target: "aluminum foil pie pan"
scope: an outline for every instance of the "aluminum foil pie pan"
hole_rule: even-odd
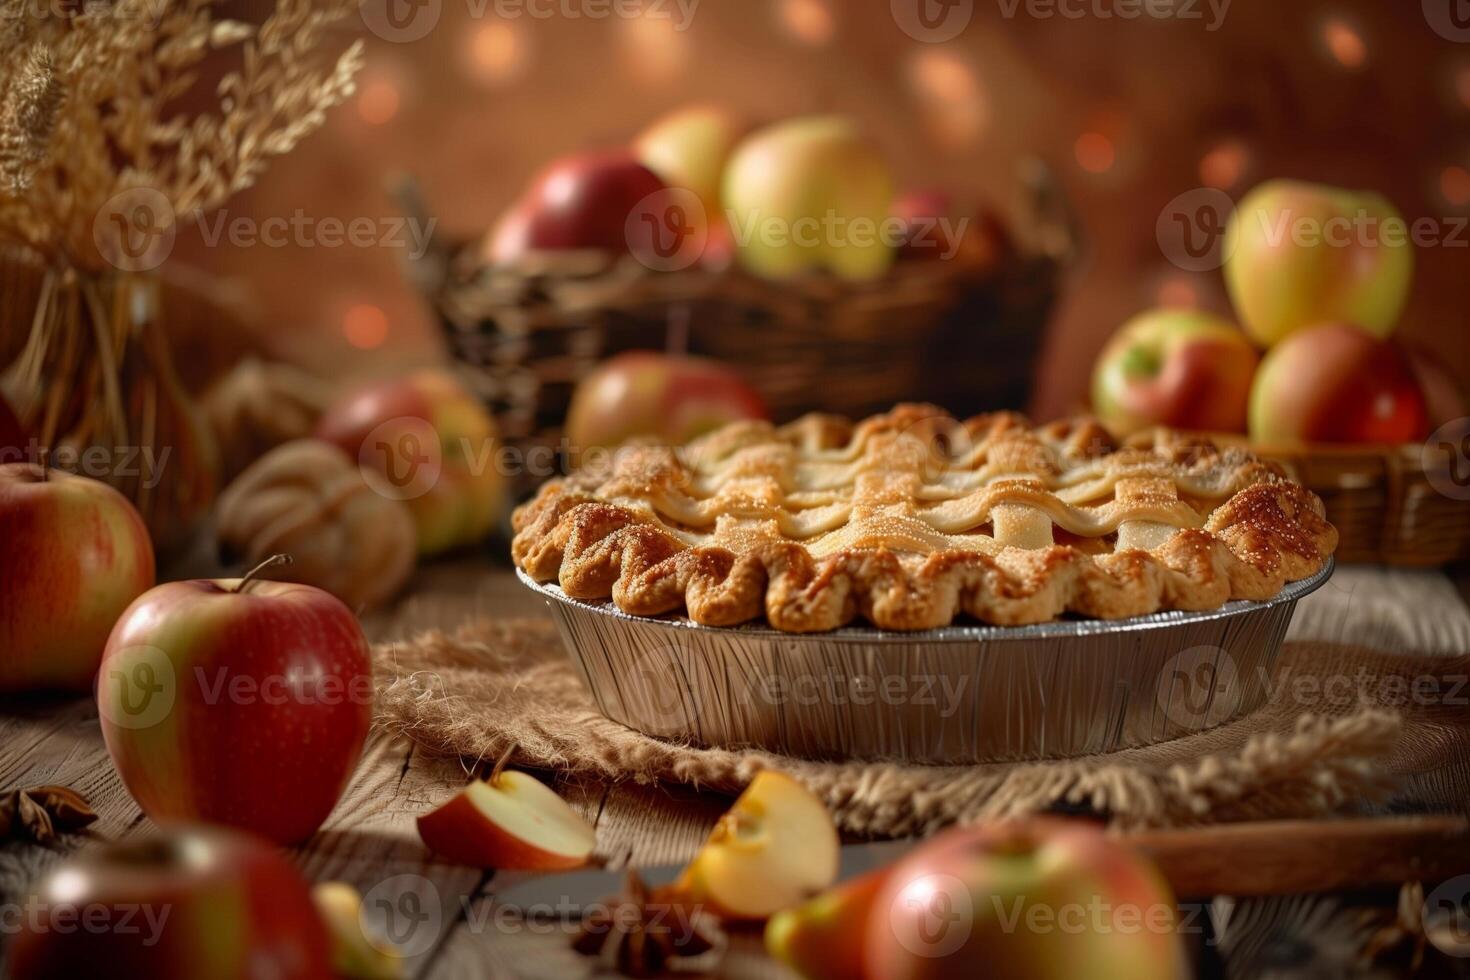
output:
[[[681,616],[637,617],[621,613],[610,601],[588,602],[569,598],[554,584],[537,583],[518,570],[521,581],[545,597],[571,657],[603,715],[651,736],[726,748],[753,747],[790,755],[822,759],[894,759],[913,763],[964,764],[1078,756],[1152,744],[1211,728],[1251,712],[1266,702],[1272,670],[1297,602],[1326,582],[1334,569],[1331,560],[1317,575],[1288,585],[1269,602],[1237,601],[1207,612],[1164,612],[1117,621],[1066,620],[1025,627],[962,625],[909,633],[854,626],[819,634],[788,634],[758,623],[731,628],[702,627]]]

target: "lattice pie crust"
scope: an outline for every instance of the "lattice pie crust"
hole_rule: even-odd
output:
[[[903,405],[860,422],[813,414],[781,427],[755,422],[732,423],[682,448],[635,446],[622,450],[607,464],[549,482],[514,514],[513,559],[536,581],[555,581],[574,599],[611,599],[625,613],[649,616],[685,610],[696,623],[724,627],[760,618],[789,632],[824,631],[862,618],[882,629],[917,630],[947,625],[963,613],[986,623],[1012,625],[1049,621],[1065,613],[1112,619],[1167,609],[1210,610],[1232,599],[1269,600],[1289,582],[1319,572],[1337,544],[1318,497],[1248,453],[1160,431],[1145,448],[1118,448],[1098,423],[1085,417],[1034,427],[1014,413],[982,415],[960,423],[933,406]]]

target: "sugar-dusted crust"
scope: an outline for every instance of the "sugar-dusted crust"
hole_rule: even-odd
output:
[[[655,615],[683,610],[697,623],[724,627],[760,618],[784,632],[823,632],[862,618],[882,629],[915,630],[947,625],[962,614],[996,625],[1047,622],[1066,612],[1111,620],[1166,609],[1210,610],[1232,599],[1264,600],[1324,567],[1338,540],[1317,496],[1243,450],[1161,434],[1143,448],[1118,448],[1094,420],[1081,418],[1035,427],[1006,412],[957,422],[933,406],[902,405],[856,424],[830,416],[808,416],[783,427],[735,422],[682,448],[635,446],[618,452],[609,463],[549,482],[514,514],[513,558],[526,573],[581,599],[610,598],[627,614]]]

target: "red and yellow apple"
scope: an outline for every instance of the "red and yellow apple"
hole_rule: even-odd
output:
[[[494,527],[505,505],[505,481],[498,465],[497,428],[486,407],[444,370],[425,369],[388,381],[368,385],[330,408],[317,425],[316,437],[335,444],[358,461],[370,486],[383,495],[406,501],[414,517],[421,554],[435,554],[480,541]]]
[[[763,399],[733,370],[713,360],[644,351],[621,353],[597,366],[577,386],[568,411],[566,433],[575,453],[598,447],[614,447],[636,436],[650,436],[667,445],[678,445],[731,421],[769,417]]]
[[[1274,345],[1295,331],[1326,322],[1351,322],[1382,339],[1391,333],[1406,303],[1413,275],[1413,246],[1407,224],[1392,203],[1381,195],[1295,181],[1275,180],[1259,185],[1242,199],[1227,226],[1225,276],[1235,309],[1247,333],[1262,346]]]
[[[1250,398],[1250,432],[1253,442],[1270,444],[1309,441],[1344,443],[1400,443],[1421,440],[1429,433],[1426,403],[1410,361],[1393,345],[1352,325],[1324,324],[1294,333],[1267,354],[1258,372]]]
[[[456,862],[482,868],[559,870],[586,865],[596,843],[595,830],[551,789],[526,773],[502,770],[486,780],[474,782],[442,806],[417,818],[419,834],[427,848]]]
[[[889,869],[883,868],[840,883],[805,903],[777,913],[768,921],[764,934],[765,946],[770,955],[789,966],[807,980],[859,980],[873,975],[866,965],[866,947],[863,941],[874,904],[886,883]]]
[[[724,918],[759,921],[805,901],[832,885],[839,867],[839,839],[831,817],[822,802],[793,778],[770,770],[759,772],[727,813],[723,815],[709,837],[673,887],[673,892],[689,905],[703,905]]]
[[[874,280],[886,275],[895,257],[895,246],[884,233],[894,195],[894,184],[887,161],[851,119],[839,116],[798,117],[760,129],[738,145],[725,171],[722,198],[741,264],[754,274],[773,279],[791,279],[820,269],[854,281]]]
[[[587,249],[622,254],[638,247],[638,241],[629,241],[629,219],[647,197],[666,189],[667,185],[629,150],[615,149],[576,153],[555,160],[537,176],[523,196],[506,212],[485,242],[485,257],[494,264],[513,263],[530,252]]]
[[[359,759],[372,719],[373,686],[369,647],[357,620],[341,601],[321,589],[293,583],[248,578],[165,583],[144,594],[123,613],[110,636],[99,675],[97,695],[102,730],[109,753],[127,788],[146,814],[157,821],[197,821],[237,826],[283,844],[302,842],[319,828],[337,801]]]
[[[170,828],[161,836],[87,851],[50,872],[17,917],[18,930],[10,947],[9,976],[31,980],[73,980],[90,977],[131,980],[332,980],[328,935],[314,908],[308,886],[290,862],[274,848],[251,836],[216,829]]]
[[[1245,429],[1252,381],[1259,359],[1255,349],[1239,330],[1223,319],[1202,311],[1179,309],[1156,309],[1136,316],[1116,332],[1098,357],[1092,381],[1093,412],[1110,428],[1121,434],[1152,425],[1204,431],[1241,432]]]
[[[133,505],[116,490],[99,481],[23,462],[0,464],[0,590],[0,692],[51,690],[84,692],[90,690],[111,628],[127,605],[154,584],[154,553],[145,525]]]
[[[653,123],[634,140],[634,150],[639,160],[671,187],[682,187],[694,193],[700,200],[711,223],[718,224],[722,213],[720,194],[725,167],[733,149],[749,129],[748,125],[731,111],[715,105],[692,105],[669,113]]]
[[[915,850],[893,868],[873,906],[864,938],[870,976],[893,980],[934,980],[994,976],[1017,980],[1059,980],[1076,977],[1127,980],[1176,980],[1187,975],[1183,948],[1176,930],[1176,902],[1167,883],[1151,862],[1090,823],[1039,818],[1023,824],[976,826],[950,830]]]
[[[343,882],[325,882],[311,887],[312,899],[329,933],[333,964],[338,976],[352,980],[400,980],[405,974],[404,960],[399,950],[383,938],[365,928],[361,894],[350,884]]]

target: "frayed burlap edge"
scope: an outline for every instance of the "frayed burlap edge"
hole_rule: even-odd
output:
[[[1470,725],[1461,717],[1393,702],[1371,678],[1414,672],[1464,670],[1465,661],[1400,657],[1320,644],[1292,644],[1283,652],[1277,678],[1329,675],[1359,678],[1347,697],[1316,703],[1307,712],[1291,684],[1277,684],[1270,704],[1247,719],[1168,743],[1082,759],[957,767],[914,766],[887,762],[812,762],[760,752],[705,748],[646,737],[599,715],[547,620],[472,621],[452,635],[437,631],[377,648],[378,726],[408,737],[430,751],[485,764],[509,755],[515,764],[613,780],[679,783],[734,793],[763,768],[787,771],[824,799],[842,829],[864,836],[902,836],[927,833],[945,825],[1064,807],[1096,811],[1124,829],[1324,815],[1387,801],[1414,772],[1432,771],[1442,780],[1446,763],[1470,755]]]

